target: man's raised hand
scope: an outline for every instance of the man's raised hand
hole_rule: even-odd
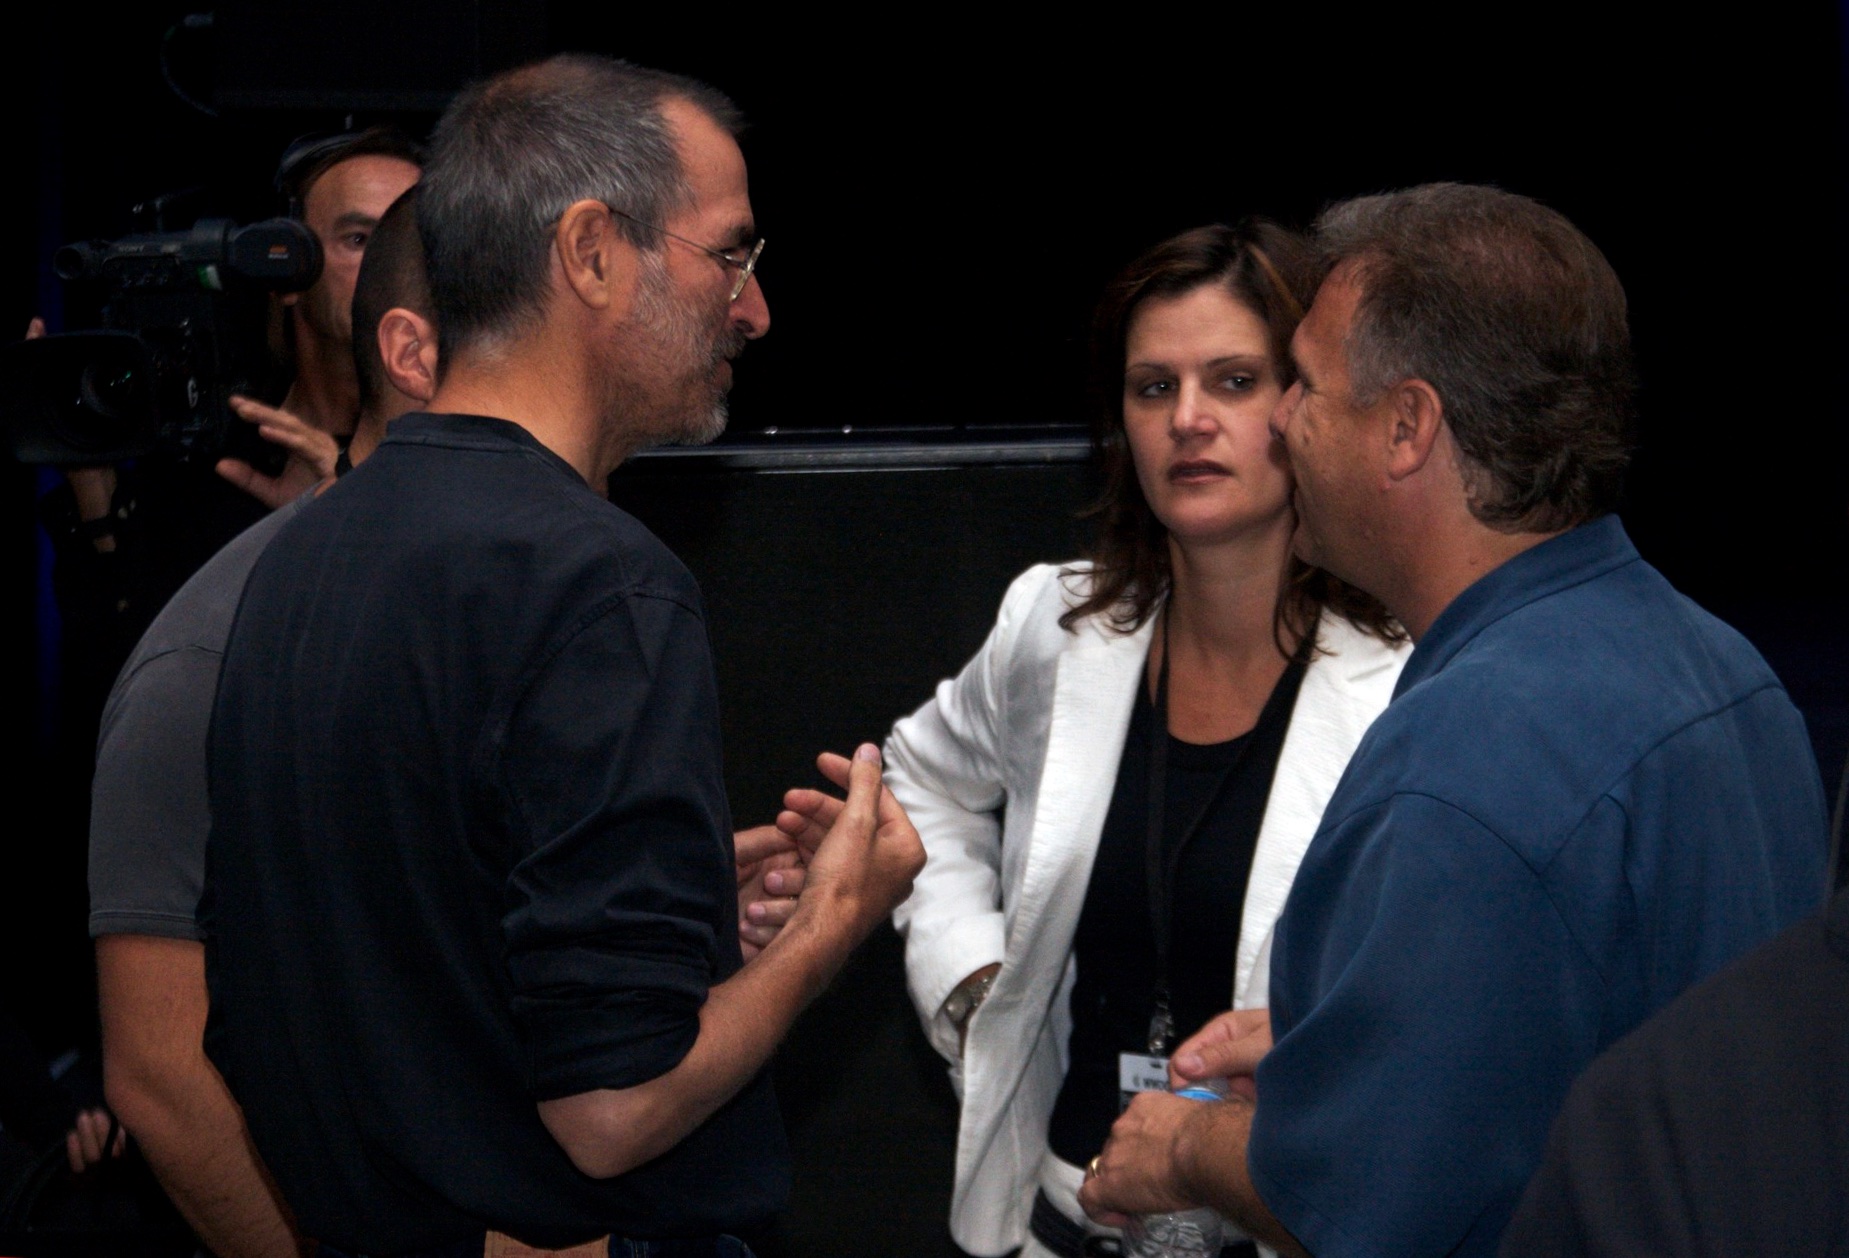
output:
[[[848,790],[845,802],[817,792],[792,791],[786,798],[787,810],[778,817],[778,828],[795,840],[807,863],[806,886],[800,905],[849,920],[855,939],[865,935],[905,899],[926,857],[917,833],[895,798],[882,784],[880,750],[870,743],[861,745],[851,762],[827,752],[817,760],[823,774]]]

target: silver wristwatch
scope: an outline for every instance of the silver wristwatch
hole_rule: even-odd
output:
[[[991,990],[999,971],[993,971],[967,979],[956,987],[947,998],[943,1007],[945,1015],[954,1027],[962,1029],[978,1007],[985,1001]]]

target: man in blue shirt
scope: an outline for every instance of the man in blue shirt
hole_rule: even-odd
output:
[[[1085,1205],[1103,1218],[1208,1201],[1284,1252],[1327,1254],[1491,1254],[1575,1075],[1598,1053],[1688,986],[1811,911],[1822,893],[1825,803],[1802,721],[1769,668],[1741,637],[1678,594],[1634,550],[1613,511],[1629,449],[1632,375],[1624,291],[1599,250],[1561,216],[1525,198],[1483,187],[1433,185],[1335,206],[1317,228],[1331,271],[1291,346],[1300,377],[1272,418],[1295,469],[1300,554],[1383,599],[1418,643],[1389,707],[1359,746],[1304,860],[1274,943],[1271,1010],[1224,1015],[1176,1054],[1177,1076],[1242,1075],[1227,1106],[1141,1097],[1120,1122],[1085,1191]]]

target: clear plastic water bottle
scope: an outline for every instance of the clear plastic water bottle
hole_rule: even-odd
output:
[[[1223,1219],[1208,1206],[1195,1209],[1131,1217],[1122,1230],[1122,1252],[1126,1258],[1217,1258],[1223,1244]],[[1231,1092],[1225,1079],[1200,1081],[1175,1090],[1173,1095],[1199,1101],[1223,1101]]]

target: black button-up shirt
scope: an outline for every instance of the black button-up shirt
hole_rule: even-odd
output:
[[[583,1177],[538,1120],[536,1101],[644,1082],[675,1066],[693,1044],[706,991],[740,967],[730,824],[723,788],[715,687],[697,584],[667,548],[517,425],[483,417],[414,415],[396,421],[382,448],[278,534],[253,571],[227,651],[211,739],[212,815],[204,920],[212,1003],[207,1047],[246,1110],[254,1139],[306,1232],[347,1249],[382,1252],[443,1243],[489,1226],[550,1247],[602,1235],[659,1236],[721,1232],[773,1214],[788,1191],[787,1153],[768,1083],[761,1078],[665,1156],[608,1182]]]

